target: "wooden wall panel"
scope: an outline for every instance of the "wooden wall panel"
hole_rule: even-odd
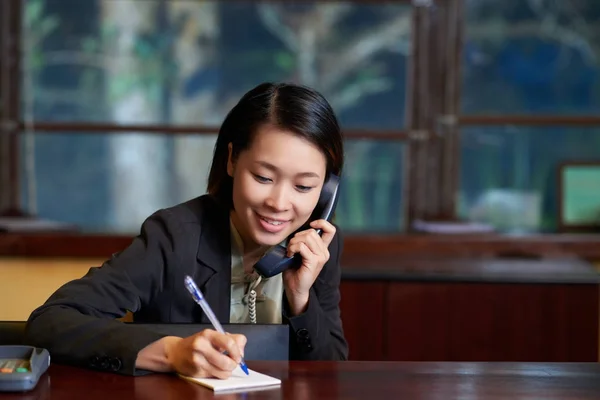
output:
[[[449,283],[394,283],[389,286],[387,314],[386,312],[388,360],[453,361],[598,361],[598,287],[594,285]]]
[[[349,359],[354,360],[383,360],[385,334],[384,324],[385,302],[385,292],[388,284],[384,282],[342,281],[340,289],[341,293],[341,315],[345,333],[349,346]]]
[[[523,257],[562,256],[569,255],[589,260],[600,261],[600,235],[588,234],[583,235],[571,234],[547,234],[520,236],[500,235],[449,235],[405,234],[357,235],[345,234],[344,241],[343,265],[353,264],[356,257],[376,258],[383,256],[390,256],[397,260],[409,257],[427,257],[434,256],[448,258]],[[0,233],[0,256],[27,257],[65,257],[108,258],[112,253],[122,250],[131,244],[134,235],[125,235],[119,236],[111,235],[75,233],[20,233]]]
[[[451,320],[447,303],[452,285],[445,283],[416,284],[410,283],[390,283],[387,295],[387,312],[385,317],[387,334],[386,360],[448,360],[450,347],[449,338]]]

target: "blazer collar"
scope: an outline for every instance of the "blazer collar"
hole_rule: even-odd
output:
[[[222,207],[210,196],[203,196],[203,203],[201,207],[200,222],[200,233],[198,249],[196,256],[198,263],[198,269],[196,275],[197,282],[201,287],[207,300],[221,323],[228,323],[230,311],[231,259],[231,247],[229,217],[229,212]],[[210,322],[204,314],[200,320],[205,324]]]
[[[204,207],[200,223],[201,225],[198,249],[197,254],[197,260],[213,270],[216,273],[220,272],[225,268],[230,271],[231,265],[231,252],[230,221],[229,212],[220,205],[211,196],[206,196],[205,200],[207,200]]]

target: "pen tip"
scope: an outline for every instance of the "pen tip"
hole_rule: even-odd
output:
[[[249,375],[249,372],[247,366],[246,367],[245,363],[243,363],[240,365],[242,370],[244,371],[246,375]]]

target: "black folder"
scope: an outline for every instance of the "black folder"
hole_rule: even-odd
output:
[[[248,340],[245,350],[244,358],[248,361],[257,360],[266,360],[289,361],[289,326],[284,324],[223,324],[223,329],[229,333],[244,334]],[[199,332],[204,329],[215,329],[211,324],[172,324],[136,323],[136,325],[141,325],[156,332],[168,335],[182,337],[187,337]]]

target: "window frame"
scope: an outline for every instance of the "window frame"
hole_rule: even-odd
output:
[[[2,174],[0,181],[0,212],[5,215],[16,216],[21,215],[19,204],[19,182],[18,159],[14,156],[18,149],[19,135],[18,117],[20,113],[19,80],[10,78],[19,75],[20,67],[20,44],[18,37],[21,27],[20,19],[21,11],[20,2],[5,1],[0,4],[0,18],[3,18],[0,27],[0,75],[0,117],[0,167]],[[8,184],[8,188],[3,187]]]
[[[405,164],[407,177],[404,191],[406,199],[403,212],[406,217],[407,231],[402,234],[345,234],[345,257],[390,255],[417,256],[434,254],[467,257],[482,257],[502,255],[557,254],[568,253],[591,259],[600,259],[600,235],[544,234],[514,238],[499,234],[483,236],[439,236],[417,234],[409,228],[416,219],[441,220],[456,220],[455,194],[458,190],[460,128],[471,125],[547,125],[554,124],[579,126],[600,125],[600,117],[580,115],[548,116],[462,115],[460,110],[461,68],[462,49],[465,24],[463,0],[448,0],[420,1],[397,0],[398,3],[413,3],[412,52],[407,80],[407,116],[406,129],[389,131],[377,130],[344,130],[344,137],[351,139],[398,140],[407,144],[409,157]],[[67,234],[56,232],[31,234],[0,233],[0,256],[61,257],[106,257],[128,245],[133,236],[118,235]],[[0,170],[7,171],[8,180],[0,180],[0,193],[8,194],[0,198],[0,215],[26,215],[20,209],[18,141],[27,128],[19,113],[20,96],[19,79],[8,79],[9,85],[1,85],[0,132],[1,146],[8,146],[9,159],[0,158]],[[169,134],[214,134],[216,127],[206,126],[92,124],[88,123],[55,123],[36,121],[36,133],[52,132],[105,133],[139,132]],[[0,15],[6,15],[0,37],[0,76],[18,76],[20,69],[20,18],[21,0],[0,1]],[[376,3],[383,1],[371,0],[361,2]]]

